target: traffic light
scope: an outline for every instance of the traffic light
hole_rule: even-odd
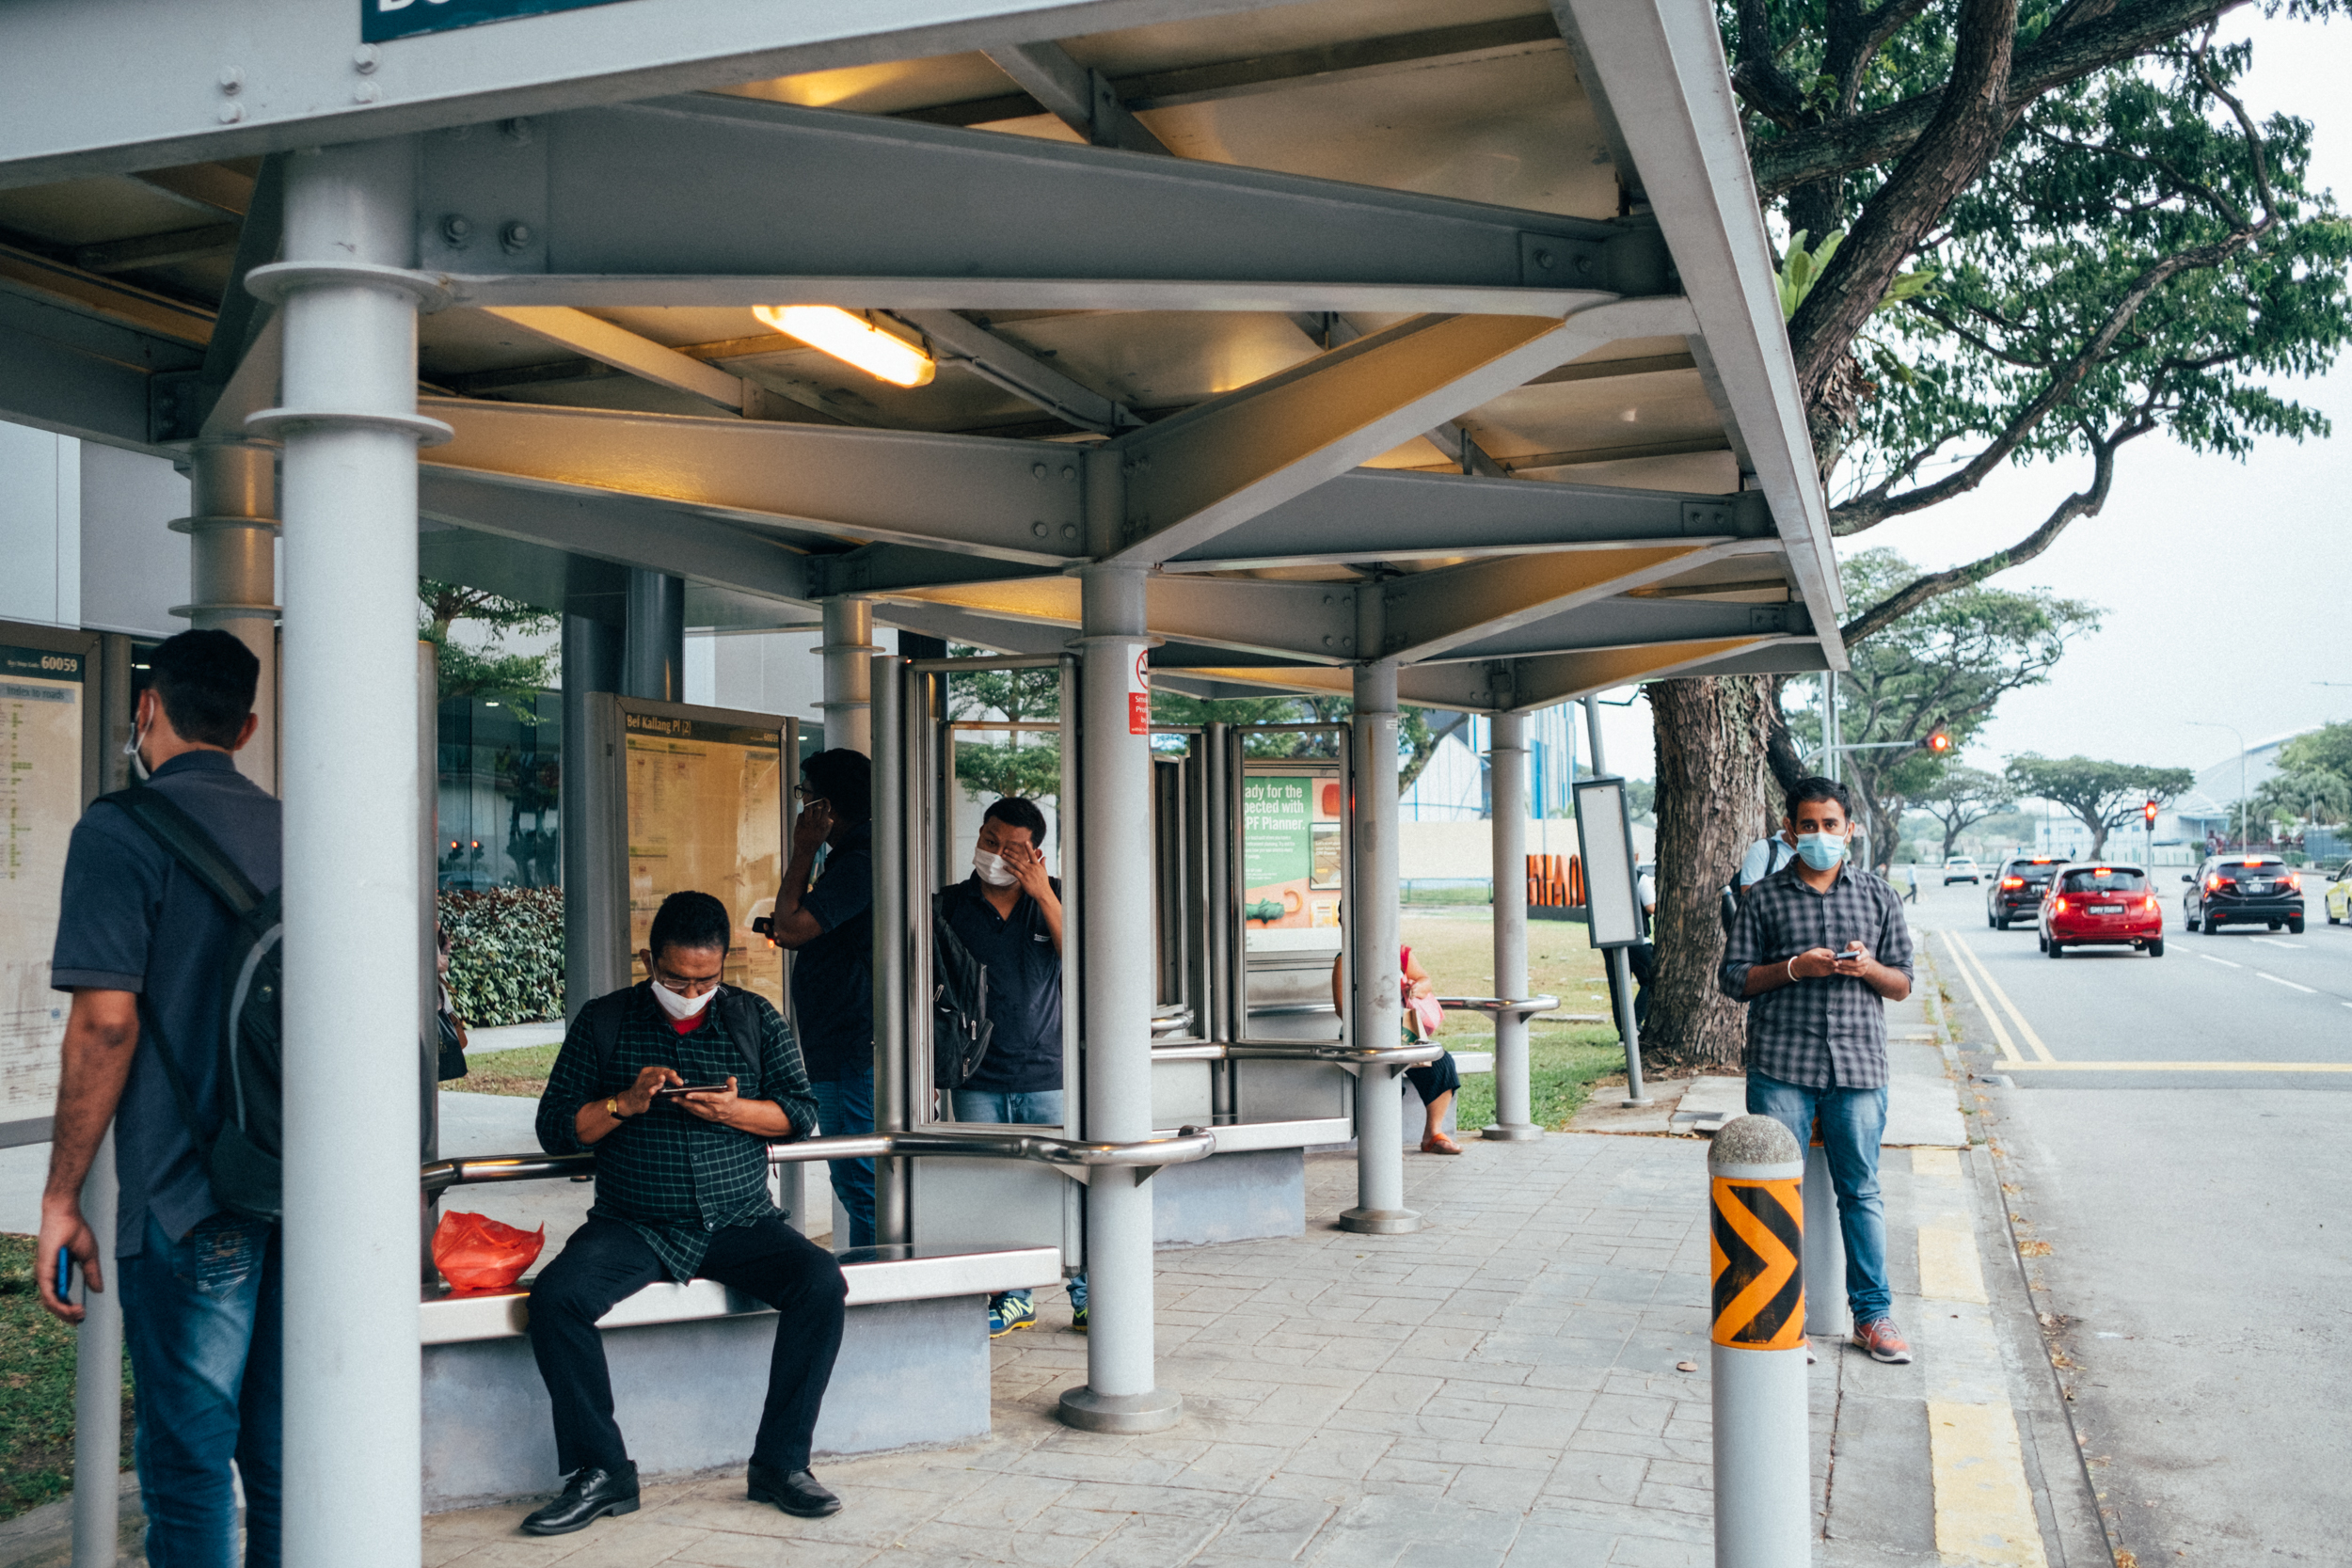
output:
[[[2150,799],[2143,804],[2143,818],[2148,829],[2153,832],[2159,811],[2157,802]]]
[[[1932,753],[1943,754],[1948,753],[1952,749],[1952,739],[1947,732],[1938,730],[1930,734],[1922,743],[1923,747]]]

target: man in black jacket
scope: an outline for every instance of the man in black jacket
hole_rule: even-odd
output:
[[[536,1126],[542,1147],[554,1153],[596,1149],[596,1200],[586,1223],[534,1282],[528,1314],[532,1349],[553,1406],[559,1468],[570,1476],[563,1494],[523,1521],[526,1533],[558,1535],[638,1508],[638,1479],[618,1429],[598,1320],[617,1303],[654,1281],[714,1278],[779,1312],[766,1402],[748,1467],[749,1497],[807,1518],[836,1513],[841,1502],[808,1472],[813,1431],[842,1334],[846,1284],[834,1258],[793,1230],[769,1198],[767,1145],[805,1136],[817,1118],[815,1101],[789,1026],[766,1000],[719,984],[733,928],[725,907],[706,893],[679,892],[666,898],[653,920],[644,961],[648,981],[593,1002],[574,1020],[540,1102]],[[727,1016],[757,1020],[756,1072]]]
[[[1065,1125],[1061,968],[1062,911],[1058,882],[1047,874],[1041,849],[1046,834],[1045,818],[1034,800],[1006,796],[988,806],[977,838],[972,877],[941,892],[940,912],[959,940],[987,972],[988,1016],[994,1026],[987,1053],[971,1080],[952,1092],[954,1114],[960,1122]],[[989,1302],[992,1338],[1035,1323],[1034,1299],[1026,1290],[996,1295]],[[1069,1284],[1073,1327],[1083,1333],[1088,1325],[1086,1277],[1080,1273]]]

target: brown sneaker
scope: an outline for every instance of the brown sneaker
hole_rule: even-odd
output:
[[[1900,1335],[1891,1318],[1883,1318],[1855,1326],[1852,1336],[1853,1344],[1865,1350],[1877,1361],[1891,1364],[1910,1364],[1913,1359],[1911,1349]]]

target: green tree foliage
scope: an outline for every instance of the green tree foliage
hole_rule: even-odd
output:
[[[2291,738],[2280,750],[2280,768],[2287,772],[2325,772],[2352,783],[2352,723],[2328,723],[2315,730]]]
[[[442,893],[437,895],[437,919],[451,940],[452,957],[447,981],[456,1015],[470,1026],[494,1026],[563,1016],[564,962],[563,897],[561,888],[543,887]]]
[[[2054,759],[2026,752],[2010,760],[2005,779],[2015,795],[2047,800],[2074,815],[2092,832],[2091,858],[2101,855],[2109,832],[2139,816],[2145,801],[2153,799],[2161,808],[2192,786],[2195,775],[2190,769],[2154,767],[2092,759],[2080,755]]]
[[[499,699],[530,713],[541,690],[556,683],[558,660],[554,654],[526,655],[502,652],[498,645],[506,635],[540,636],[554,628],[559,618],[553,613],[474,588],[428,578],[418,580],[421,609],[420,637],[437,645],[441,697],[476,696]],[[450,638],[451,627],[463,620],[489,628],[488,645],[478,650]]]
[[[1939,860],[1952,857],[1959,836],[1970,828],[2010,808],[2011,793],[2005,780],[1988,771],[1946,760],[1930,782],[1910,797],[1912,806],[1934,819],[1942,833]]]
[[[2249,820],[2293,832],[2299,826],[2331,826],[2343,824],[2352,813],[2352,780],[2338,772],[2326,768],[2280,769],[2258,786],[2249,804]]]
[[[976,799],[1014,795],[1034,798],[1058,796],[1061,784],[1061,752],[1057,731],[962,731],[957,736],[955,775],[969,796]],[[1060,714],[1060,672],[1057,666],[1032,669],[966,672],[954,675],[948,685],[949,717],[961,721],[985,720],[1057,723]],[[974,657],[981,650],[955,644],[949,651],[954,657]]]
[[[1955,753],[1897,749],[1850,751],[1843,755],[1843,777],[1855,788],[1876,863],[1886,863],[1898,849],[1901,812],[1908,802],[1926,807],[1953,766],[1953,759],[2009,692],[2046,681],[2071,638],[2097,629],[2100,612],[2094,606],[2035,590],[2020,592],[1978,586],[1934,598],[1851,649],[1851,669],[1837,681],[1841,735],[1846,743],[1921,742],[1939,730],[1953,737]],[[1851,602],[1865,602],[1916,576],[1913,564],[1892,549],[1863,550],[1840,564],[1844,590]],[[1959,831],[1947,822],[1947,845]],[[1818,736],[1818,717],[1804,729]]]

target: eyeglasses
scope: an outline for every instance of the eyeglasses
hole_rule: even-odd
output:
[[[824,796],[806,784],[793,785],[792,794],[795,800],[803,804],[826,799]]]

